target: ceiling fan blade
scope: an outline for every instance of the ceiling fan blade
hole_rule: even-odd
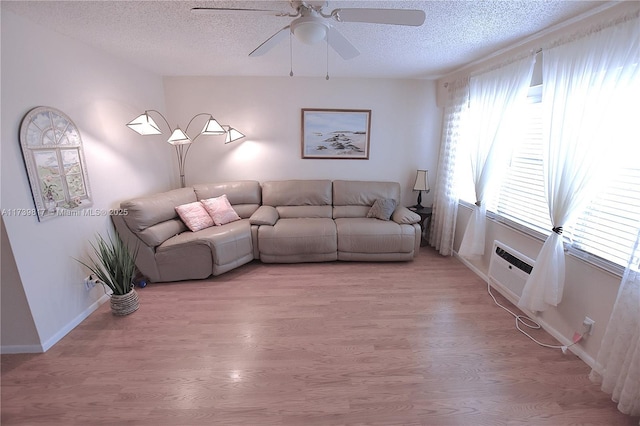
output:
[[[291,12],[281,10],[259,9],[226,8],[204,7],[191,7],[191,12],[195,14],[228,14],[249,13],[254,14],[275,16],[282,17],[294,17],[298,15],[294,14],[289,13]]]
[[[380,9],[358,8],[347,8],[345,9],[335,9],[331,14],[334,18],[340,22],[357,22],[383,24],[403,25],[414,26],[420,26],[424,23],[426,15],[424,11],[420,10],[398,9]]]
[[[289,34],[290,34],[290,26],[286,26],[273,35],[254,50],[248,55],[251,57],[260,56],[266,53],[270,50]]]
[[[359,55],[360,53],[356,47],[349,41],[336,29],[332,26],[329,26],[328,43],[343,59],[348,60],[353,58]]]

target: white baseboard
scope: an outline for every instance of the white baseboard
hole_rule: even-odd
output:
[[[543,320],[536,316],[536,321],[540,324],[543,329],[564,345],[569,347],[567,349],[577,356],[590,367],[593,368],[595,367],[595,360],[589,355],[588,355],[584,349],[579,343],[572,346],[573,341],[560,333]]]
[[[4,355],[5,354],[19,354],[36,353],[40,353],[44,352],[44,351],[41,345],[5,345],[0,347],[0,354]]]
[[[595,361],[591,356],[587,354],[583,347],[579,344],[572,345],[573,341],[568,337],[563,335],[556,329],[532,312],[518,307],[524,313],[531,318],[535,319],[545,331],[561,343],[561,345],[567,346],[570,351],[577,356],[590,367],[594,369]],[[510,302],[516,306],[519,300],[519,296],[514,293],[510,290],[499,283],[490,280],[486,273],[485,273],[476,266],[463,257],[459,256],[457,252],[454,252],[454,256],[477,275],[494,288]]]
[[[105,294],[92,304],[86,309],[77,316],[70,322],[53,336],[42,344],[43,348],[43,352],[45,352],[49,349],[83,321],[100,306],[104,303],[109,300],[109,296]]]
[[[97,300],[61,329],[53,336],[45,342],[38,345],[6,345],[0,346],[0,354],[36,353],[42,353],[48,350],[96,310],[104,303],[109,300],[109,296],[105,294]]]

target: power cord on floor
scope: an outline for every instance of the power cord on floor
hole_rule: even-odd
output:
[[[521,328],[521,325],[530,329],[538,329],[542,328],[540,324],[527,316],[517,314],[506,307],[500,304],[492,293],[490,283],[487,281],[487,289],[489,294],[497,306],[498,306],[512,315],[515,319],[515,328],[534,342],[543,347],[554,349],[560,349],[564,355],[567,353],[568,348],[581,341],[584,336],[584,333],[577,338],[575,336],[573,343],[569,345],[551,345],[540,342]]]

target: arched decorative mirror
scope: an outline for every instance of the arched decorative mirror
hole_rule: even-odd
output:
[[[62,215],[79,215],[81,210],[92,204],[87,172],[80,133],[71,119],[61,111],[50,107],[36,107],[28,112],[22,120],[20,131],[20,142],[34,201],[37,216],[40,221]]]

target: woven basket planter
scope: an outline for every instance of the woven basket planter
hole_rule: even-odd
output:
[[[110,299],[111,309],[113,314],[119,316],[124,316],[132,313],[136,311],[139,307],[139,301],[137,292],[133,288],[130,292],[124,295],[111,295],[111,301]]]

